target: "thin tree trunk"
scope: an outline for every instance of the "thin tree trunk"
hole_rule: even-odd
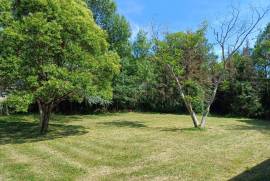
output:
[[[188,109],[193,122],[195,128],[199,127],[199,122],[197,118],[196,114],[193,110],[191,104],[188,105],[189,108]]]
[[[9,108],[7,104],[4,104],[3,106],[4,110],[4,114],[8,116],[10,115],[9,112]]]
[[[39,109],[40,115],[40,133],[42,134],[46,134],[48,130],[50,117],[52,109],[52,104],[44,104],[39,101],[38,102]]]
[[[209,101],[207,106],[202,116],[200,127],[203,128],[205,128],[206,124],[207,119],[206,121],[206,119],[210,111],[211,107],[211,106],[213,103],[215,99],[217,92],[220,82],[220,80],[218,80],[215,84],[215,86]]]
[[[210,111],[210,110],[208,107],[207,110],[203,113],[200,126],[201,128],[205,128],[206,126],[207,119],[206,121],[206,119]]]
[[[175,79],[178,86],[178,87],[181,97],[182,98],[189,113],[191,117],[195,128],[199,127],[199,122],[197,118],[196,114],[193,109],[191,103],[187,101],[185,95],[181,84],[178,77],[175,74],[172,69],[170,65],[168,65],[168,67],[170,70],[172,74]]]
[[[0,114],[2,114],[7,116],[11,115],[9,113],[9,108],[7,103],[5,101],[7,100],[5,100],[1,103],[2,107]],[[2,88],[0,90],[0,97],[1,97],[5,99],[6,99],[4,95],[3,94],[4,90],[6,89]]]

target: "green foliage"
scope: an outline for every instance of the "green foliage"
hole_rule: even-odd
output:
[[[150,50],[152,46],[152,43],[148,40],[146,31],[140,30],[138,33],[136,38],[134,42],[133,43],[132,47],[133,57],[136,59],[143,59],[147,58],[150,54]]]
[[[257,87],[259,87],[261,96],[261,101],[263,108],[263,117],[268,118],[270,118],[270,24],[268,24],[268,25],[265,29],[259,36],[257,42],[255,46],[253,57],[255,66],[259,77],[259,81],[257,81]]]
[[[118,108],[128,108],[133,109],[137,107],[141,103],[144,98],[143,97],[146,93],[149,86],[154,80],[156,76],[154,72],[155,67],[154,63],[150,59],[150,54],[151,42],[147,39],[147,35],[144,31],[140,31],[137,36],[132,46],[132,57],[123,59],[122,62],[122,70],[119,76],[115,78],[114,85],[114,101]]]
[[[160,62],[164,67],[168,67],[168,74],[172,75],[170,81],[175,81],[177,78],[183,89],[184,97],[182,97],[186,103],[191,103],[194,108],[195,112],[201,112],[204,107],[205,99],[211,95],[212,84],[212,80],[220,69],[218,64],[216,61],[216,57],[211,51],[212,47],[208,43],[205,37],[205,29],[204,27],[195,32],[181,32],[169,34],[164,38],[166,39],[157,42],[157,51],[155,57],[156,60]]]
[[[110,45],[110,50],[115,50],[121,58],[126,57],[130,55],[130,46],[129,39],[131,36],[131,31],[130,26],[126,19],[122,16],[117,13],[117,7],[114,1],[112,0],[86,0],[86,3],[93,13],[93,16],[97,24],[104,30],[108,33],[108,41]]]
[[[96,105],[107,106],[111,104],[111,101],[105,100],[100,97],[87,97],[85,98],[87,102],[87,103],[89,106],[94,105]]]
[[[133,108],[136,106],[138,97],[138,86],[137,69],[138,71],[137,62],[133,59],[123,59],[122,62],[122,69],[120,74],[115,78],[114,83],[114,102],[117,106],[117,110],[119,108],[123,109],[128,108]]]
[[[203,99],[204,101],[204,95],[205,93],[203,87],[202,87],[197,83],[191,80],[188,80],[183,83],[183,90],[185,94],[186,98],[186,102],[187,101],[191,103],[193,107],[196,112],[202,112],[202,111],[204,104]]]
[[[203,78],[202,65],[206,62],[208,55],[210,49],[204,34],[204,28],[194,32],[181,32],[169,34],[166,36],[164,41],[160,41],[157,43],[158,49],[157,54],[164,63],[171,65],[174,71],[177,76],[184,76],[185,79],[194,79]]]
[[[21,0],[15,7],[10,3],[1,7],[0,11],[11,17],[7,24],[5,20],[1,19],[0,24],[5,24],[0,34],[1,43],[0,48],[1,54],[0,71],[8,85],[10,89],[15,90],[25,98],[29,98],[27,102],[18,98],[16,93],[9,96],[10,102],[23,102],[23,104],[29,104],[38,100],[46,104],[59,102],[66,99],[81,101],[87,96],[99,96],[105,99],[112,99],[112,90],[111,83],[113,76],[119,72],[119,58],[117,54],[108,50],[109,45],[106,41],[106,33],[97,26],[94,21],[90,12],[83,1],[79,0],[68,0],[64,1],[54,0]],[[22,110],[27,110],[24,108],[18,107]],[[16,12],[13,16],[14,7]]]
[[[237,95],[234,99],[234,101],[232,105],[232,109],[234,114],[239,115],[252,117],[256,116],[254,117],[260,116],[261,106],[260,99],[258,95],[258,92],[252,87],[251,83],[247,82],[241,82],[243,83],[237,82],[235,86],[236,95]]]
[[[205,35],[206,31],[206,25],[194,32],[180,32],[167,34],[160,40],[155,39],[149,40],[147,33],[140,30],[133,42],[130,41],[131,33],[130,25],[125,18],[118,13],[115,1],[111,0],[23,0],[17,1],[1,0],[0,7],[0,91],[9,94],[7,103],[13,110],[22,111],[27,111],[28,105],[38,100],[46,104],[52,103],[56,104],[64,100],[80,105],[93,105],[108,106],[111,102],[113,108],[130,109],[165,112],[183,112],[183,102],[180,98],[177,85],[172,78],[172,74],[166,65],[170,65],[183,86],[186,97],[186,101],[191,103],[196,112],[200,112],[207,102],[217,76],[224,68],[224,63],[218,63],[212,47],[208,42]],[[233,114],[254,117],[261,116],[270,118],[270,80],[270,42],[269,38],[270,32],[270,24],[259,36],[253,51],[248,47],[244,47],[243,53],[236,53],[227,65],[228,70],[225,76],[226,80],[222,82],[218,93],[218,97],[213,108],[216,113]]]
[[[21,92],[17,92],[10,95],[9,96],[5,102],[6,105],[10,107],[13,111],[18,112],[27,112],[28,110],[28,106],[33,102],[33,98],[31,94],[29,94]]]
[[[141,98],[140,103],[141,109],[149,111],[163,112],[170,113],[176,112],[178,113],[182,113],[186,110],[184,109],[183,108],[183,102],[180,97],[177,87],[174,81],[171,81],[171,75],[167,68],[164,65],[157,61],[149,61],[152,68],[152,70],[148,68],[150,74],[148,83],[146,84],[145,85],[144,91],[141,92]]]
[[[121,58],[121,72],[118,76],[114,77],[113,85],[114,93],[114,101],[118,106],[125,105],[129,107],[134,107],[137,98],[134,97],[137,92],[135,73],[137,69],[137,65],[136,64],[131,57],[131,45],[129,39],[131,36],[131,30],[129,24],[126,19],[117,12],[117,6],[113,0],[85,0],[89,8],[93,12],[93,16],[95,21],[101,28],[107,32],[107,39],[110,45],[110,50],[116,51]]]
[[[259,35],[255,48],[253,58],[254,56],[256,66],[259,71],[260,75],[261,76],[265,78],[269,78],[270,74],[270,23],[263,32]]]
[[[256,67],[260,70],[260,75],[267,78],[270,74],[270,35],[270,24],[268,24],[268,25],[262,33],[260,34],[256,43],[253,57],[255,60]]]
[[[257,117],[262,116],[262,107],[261,86],[260,80],[258,77],[258,70],[251,56],[247,54],[242,54],[238,53],[233,56],[231,61],[228,65],[228,69],[227,80],[221,84],[216,103],[213,108],[216,109],[217,113],[231,114],[241,116],[253,117]],[[245,50],[249,48],[244,48]]]

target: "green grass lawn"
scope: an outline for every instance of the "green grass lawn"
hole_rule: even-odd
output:
[[[213,117],[209,119],[207,130],[198,130],[192,129],[192,123],[188,116],[161,114],[124,113],[93,116],[54,116],[51,122],[49,134],[44,137],[38,136],[38,124],[36,116],[20,116],[0,117],[0,181],[15,180],[21,181],[38,180],[109,180],[188,180],[192,181],[203,180],[207,181],[238,180],[270,180],[270,122],[266,122],[246,119],[221,118]]]

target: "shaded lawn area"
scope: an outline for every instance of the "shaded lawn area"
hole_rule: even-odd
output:
[[[229,180],[232,181],[266,181],[270,179],[270,159],[267,160],[246,171],[231,179]]]
[[[156,180],[229,180],[235,181],[248,180],[270,180],[270,122],[259,121],[246,119],[222,118],[210,117],[207,131],[193,129],[189,116],[161,114],[122,113],[124,114],[109,114],[96,116],[54,116],[50,126],[50,132],[45,136],[39,136],[37,116],[20,116],[0,117],[0,180],[16,180],[20,181],[37,180]]]

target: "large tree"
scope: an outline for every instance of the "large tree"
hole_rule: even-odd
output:
[[[106,33],[97,26],[90,11],[82,0],[18,0],[14,1],[6,0],[2,0],[0,8],[1,16],[0,23],[1,27],[0,34],[0,39],[1,43],[0,48],[1,53],[0,58],[0,73],[5,76],[11,91],[8,98],[10,103],[17,103],[17,108],[26,109],[29,104],[36,102],[38,103],[40,114],[40,129],[41,133],[47,133],[50,115],[55,105],[66,99],[80,101],[87,96],[99,96],[105,99],[110,99],[112,96],[112,89],[111,84],[114,74],[119,71],[119,58],[117,54],[108,50],[109,46],[106,40]]]
[[[216,39],[216,43],[220,49],[221,53],[221,60],[223,68],[219,67],[212,63],[205,67],[208,67],[207,71],[200,72],[198,68],[194,67],[190,62],[194,62],[198,61],[197,54],[201,52],[199,47],[201,40],[196,38],[196,33],[194,37],[186,37],[186,47],[182,50],[172,47],[170,51],[174,51],[170,61],[167,65],[176,81],[179,89],[179,91],[192,118],[195,127],[200,127],[204,128],[206,125],[206,119],[210,111],[212,105],[215,99],[220,83],[225,79],[229,64],[232,58],[239,50],[243,45],[249,36],[254,33],[254,31],[257,26],[269,11],[269,8],[260,11],[255,8],[251,9],[251,18],[245,18],[244,22],[240,17],[240,12],[237,8],[232,8],[231,16],[228,16],[225,20],[220,23],[219,29],[214,29],[214,34]],[[193,108],[192,101],[196,95],[190,96],[186,93],[185,89],[185,85],[180,81],[181,76],[179,76],[181,72],[186,73],[182,77],[184,76],[187,81],[194,70],[199,77],[206,80],[201,81],[207,84],[200,87],[208,87],[206,91],[203,91],[203,97],[205,105],[203,106],[202,113],[202,117],[200,123],[197,118],[197,117]],[[189,64],[182,66],[182,70],[180,65],[178,62],[179,58],[177,58],[182,56],[184,51],[184,62]],[[193,86],[191,93],[196,91],[194,90],[204,90],[199,87],[197,89],[195,85],[196,82],[189,85],[189,87]],[[203,78],[204,76],[203,72],[206,73],[206,78]],[[203,100],[200,97],[199,100]],[[173,58],[174,55],[176,58]],[[202,60],[204,59],[202,56]],[[171,44],[174,45],[175,43]]]
[[[194,127],[205,126],[205,118],[209,112],[210,106],[214,100],[213,93],[217,88],[214,83],[216,82],[218,78],[216,74],[217,66],[216,60],[211,51],[211,46],[207,43],[207,39],[205,37],[205,27],[195,32],[182,32],[170,34],[167,35],[164,40],[157,42],[157,59],[165,64],[176,83],[181,97],[193,121]],[[203,114],[201,123],[200,124],[195,113],[200,111],[202,111]]]

